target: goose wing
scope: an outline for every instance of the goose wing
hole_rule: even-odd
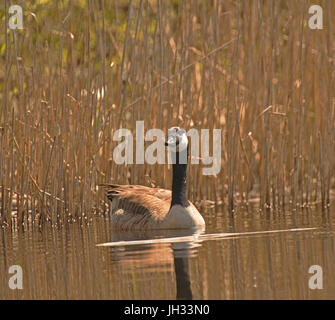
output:
[[[120,194],[119,195],[128,193],[141,195],[144,194],[150,195],[158,198],[159,199],[169,201],[171,200],[172,194],[171,190],[164,189],[160,188],[155,188],[139,185],[122,185],[112,184],[108,184],[106,185],[102,185],[106,187],[105,188],[107,195],[107,197],[110,193],[111,195]]]
[[[107,197],[112,202],[112,223],[116,226],[123,229],[143,229],[164,220],[165,216],[168,214],[170,207],[170,203],[172,194],[170,190],[158,188],[153,188],[137,185],[123,185],[110,184],[106,185],[102,185],[105,189]]]

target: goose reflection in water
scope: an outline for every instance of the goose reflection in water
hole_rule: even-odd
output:
[[[190,300],[193,298],[189,265],[189,260],[197,256],[199,248],[202,242],[198,240],[198,236],[204,233],[204,228],[193,230],[170,230],[131,232],[112,232],[111,241],[107,245],[111,247],[111,257],[112,263],[119,264],[124,272],[131,271],[135,266],[137,271],[139,270],[144,273],[155,273],[155,275],[159,273],[169,273],[174,272],[176,281],[176,299],[181,300]]]

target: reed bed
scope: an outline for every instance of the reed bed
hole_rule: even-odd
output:
[[[44,1],[18,0],[14,3],[22,6],[24,15],[24,30],[8,29],[8,7],[15,2],[6,0],[0,3],[0,99],[0,202],[1,224],[19,228],[30,221],[41,225],[46,222],[58,225],[74,221],[90,221],[93,214],[106,212],[107,204],[98,184],[105,182],[142,184],[169,188],[171,184],[171,168],[163,165],[136,164],[120,166],[112,160],[113,151],[118,143],[112,140],[117,128],[128,128],[135,134],[136,121],[143,120],[146,130],[153,128],[164,129],[176,125],[189,129],[222,129],[222,153],[221,172],[214,176],[202,175],[203,164],[189,166],[189,198],[193,201],[211,201],[225,204],[231,212],[238,203],[258,202],[261,208],[292,208],[321,203],[324,208],[329,205],[334,184],[335,116],[334,78],[335,48],[333,19],[335,12],[333,1],[313,1],[323,7],[323,30],[311,30],[308,26],[310,0],[279,1],[195,0],[189,1],[131,0],[106,1],[102,0]]]

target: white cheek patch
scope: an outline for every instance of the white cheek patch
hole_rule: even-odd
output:
[[[172,129],[168,129],[168,136],[167,143],[166,141],[169,150],[172,151],[177,151],[176,148],[177,140],[177,136],[176,132],[177,132],[175,128],[170,128]]]
[[[179,151],[182,151],[186,149],[188,145],[188,139],[186,135],[186,133],[184,133],[179,139]]]
[[[173,128],[168,129],[168,138],[166,143],[168,147],[169,151],[176,152],[185,150],[188,146],[188,139],[186,133],[186,131],[177,127],[173,127]]]
[[[168,140],[168,150],[171,152],[177,152],[176,140],[174,140],[174,142],[170,144],[169,141],[170,141],[170,137]]]
[[[170,148],[170,146],[175,146],[176,144],[176,136],[168,136],[167,144]]]

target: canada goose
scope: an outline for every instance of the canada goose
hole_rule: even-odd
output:
[[[188,152],[188,139],[185,130],[178,127],[174,127],[168,130],[168,138],[165,144],[170,152],[173,160],[173,172],[172,193],[170,190],[158,188],[152,188],[140,185],[126,185],[104,184],[106,194],[111,203],[111,221],[114,228],[122,230],[172,229],[184,229],[205,227],[205,223],[204,219],[196,208],[186,197],[186,175]]]

